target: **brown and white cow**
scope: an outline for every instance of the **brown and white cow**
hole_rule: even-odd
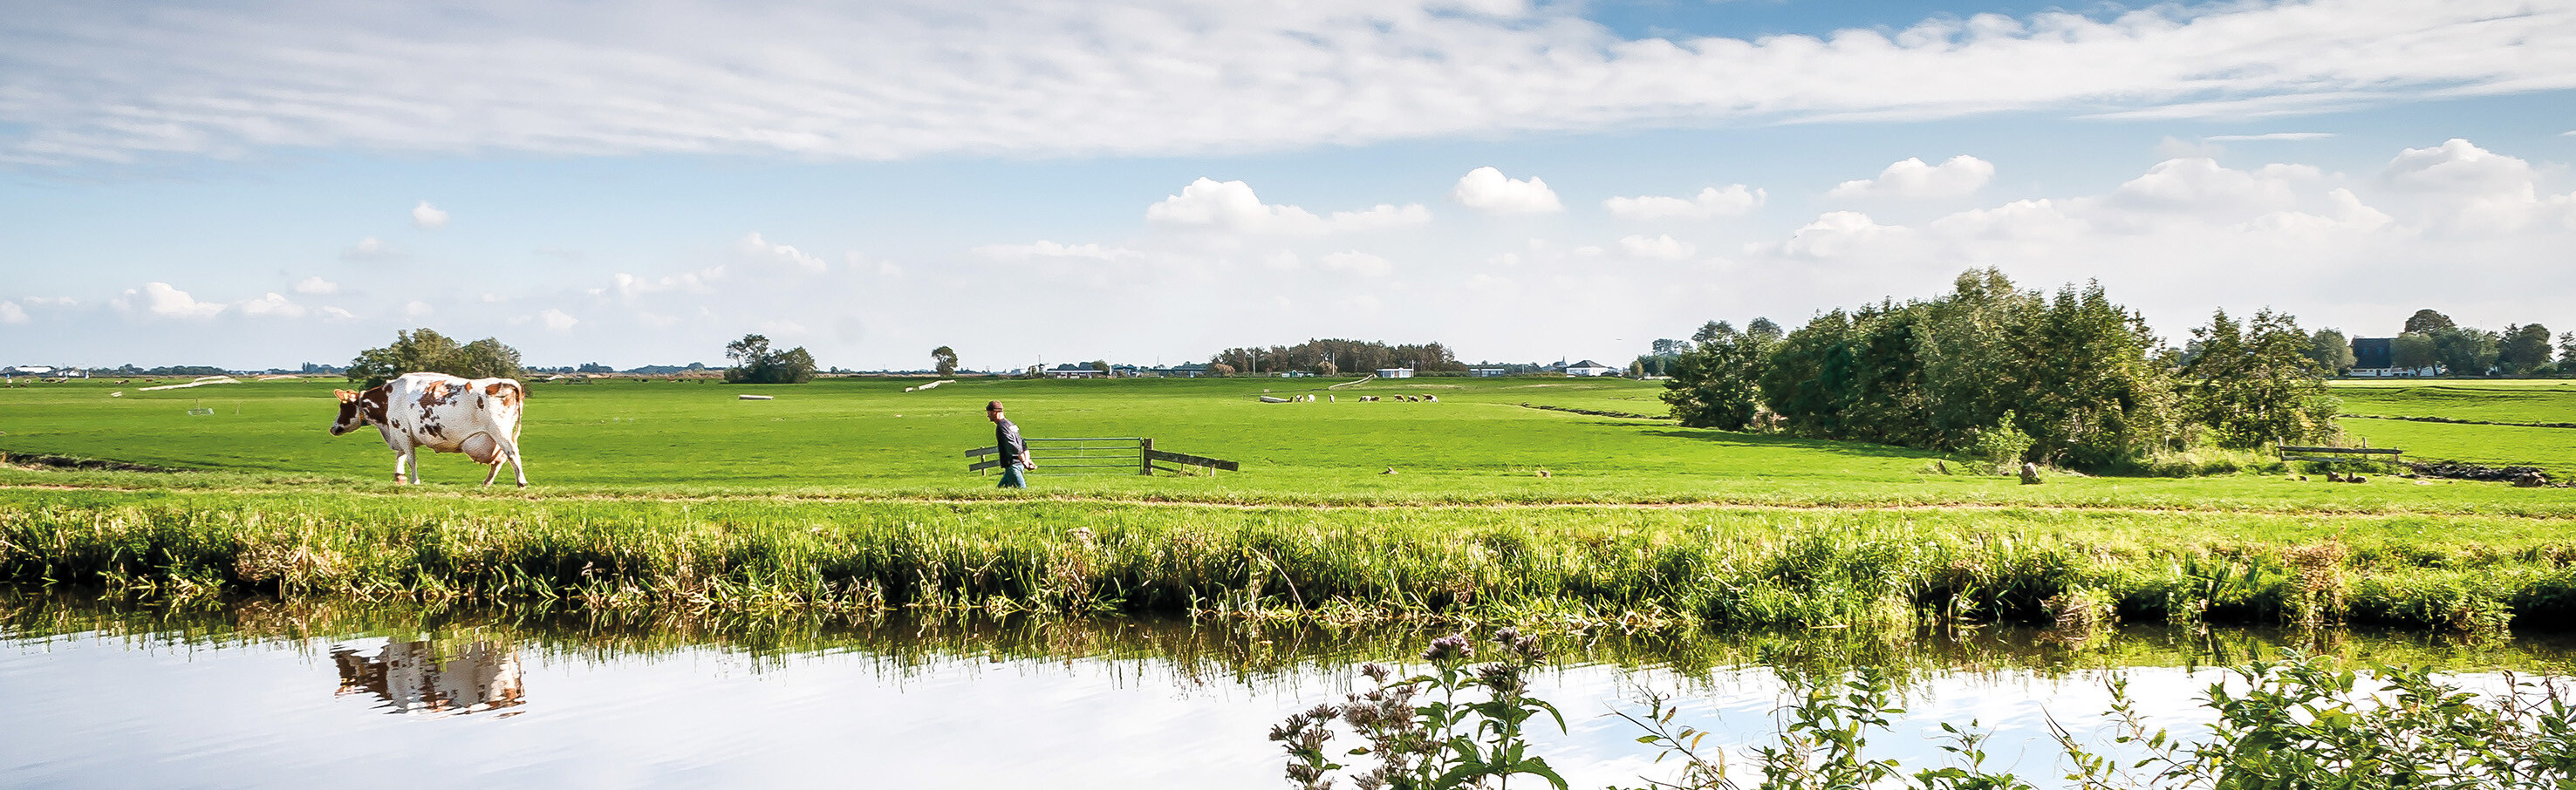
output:
[[[329,431],[334,437],[373,424],[397,454],[394,473],[396,483],[418,483],[416,450],[423,447],[438,452],[462,452],[477,462],[492,466],[484,485],[495,482],[505,461],[515,468],[519,487],[528,485],[518,444],[521,412],[526,395],[521,383],[507,378],[468,379],[439,373],[410,373],[363,391],[334,390],[339,402],[339,414]]]

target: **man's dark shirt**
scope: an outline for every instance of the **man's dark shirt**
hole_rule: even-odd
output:
[[[1021,463],[1021,457],[1026,451],[1026,445],[1015,424],[1006,419],[996,421],[996,432],[997,450],[1002,456],[1002,461],[1007,465],[1017,465]]]

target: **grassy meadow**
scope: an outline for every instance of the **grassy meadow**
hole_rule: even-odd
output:
[[[371,432],[330,438],[334,380],[285,380],[142,392],[143,382],[70,382],[0,390],[0,451],[107,459],[197,471],[175,474],[0,467],[0,585],[115,590],[181,599],[261,593],[415,602],[525,603],[599,611],[814,612],[948,611],[1167,614],[1341,623],[1494,621],[1648,629],[1883,626],[1927,619],[2056,623],[2349,621],[2472,632],[2576,621],[2576,498],[2565,490],[2385,477],[2357,486],[2254,473],[2188,478],[2054,476],[2037,487],[1902,448],[1681,428],[1666,420],[1568,412],[1657,414],[1660,384],[1619,380],[1437,379],[1369,382],[1328,391],[1329,380],[961,381],[921,392],[902,379],[831,379],[793,387],[626,380],[533,383],[523,432],[533,488],[478,488],[482,470],[458,455],[423,455],[425,487],[393,486],[390,453]],[[981,404],[999,398],[1031,437],[1152,436],[1158,448],[1240,461],[1241,472],[1178,476],[1039,467],[1031,491],[995,491],[962,453],[991,441]],[[2356,433],[2395,425],[2415,457],[2519,453],[2496,432],[2574,430],[2353,420]],[[2351,402],[2446,403],[2376,383],[2335,388]],[[2525,384],[2519,414],[2550,414],[2576,395]],[[1438,395],[1441,403],[1358,402],[1357,395]],[[1263,404],[1263,395],[1332,395],[1337,402]]]
[[[2342,487],[2253,474],[2185,479],[2061,476],[2042,486],[2025,486],[1911,449],[1684,428],[1670,422],[1526,408],[1526,404],[1630,414],[1660,413],[1659,383],[1618,380],[1440,378],[1369,382],[1331,391],[1321,379],[1042,381],[967,380],[913,393],[901,379],[828,379],[794,387],[627,380],[533,383],[523,431],[531,478],[540,494],[995,498],[990,478],[965,471],[963,451],[991,441],[981,405],[999,398],[1030,437],[1153,437],[1158,448],[1242,462],[1242,472],[1186,477],[1050,468],[1041,450],[1033,495],[1236,503],[1376,504],[1605,502],[1707,502],[1826,506],[1984,504],[2290,511],[2576,513],[2565,493],[2435,481]],[[74,382],[0,390],[0,452],[86,457],[220,472],[183,485],[295,485],[367,490],[390,487],[391,453],[369,432],[330,438],[333,381],[299,379],[141,392],[140,383]],[[482,470],[460,455],[423,454],[423,476],[436,490],[479,484]],[[2486,428],[2353,420],[2368,431]],[[1338,402],[1264,404],[1263,393],[1332,395]],[[1440,403],[1357,402],[1357,395],[1439,395]],[[55,484],[132,477],[45,474]],[[776,401],[741,401],[738,394],[771,394]]]
[[[2340,423],[2350,438],[2368,442],[2371,446],[2404,448],[2412,459],[2458,461],[2492,466],[2525,465],[2540,467],[2559,480],[2576,479],[2576,428],[2534,426],[2576,423],[2576,380],[2432,380],[2404,381],[2337,382],[2333,389],[2348,416]],[[2436,418],[2496,424],[2438,423],[2375,418]]]

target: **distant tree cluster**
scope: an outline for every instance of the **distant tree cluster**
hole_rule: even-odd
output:
[[[1210,358],[1211,369],[1222,367],[1239,373],[1256,374],[1298,371],[1327,375],[1364,372],[1387,368],[1411,368],[1419,372],[1465,372],[1466,366],[1455,358],[1450,349],[1440,343],[1387,345],[1381,342],[1334,339],[1308,341],[1292,346],[1230,348]]]
[[[386,347],[365,350],[353,359],[346,372],[347,379],[364,387],[373,387],[395,377],[414,372],[434,372],[469,378],[516,378],[524,375],[520,352],[491,337],[461,344],[431,329],[399,330],[394,341]]]
[[[2264,312],[2241,325],[2222,312],[2195,333],[2198,354],[2190,360],[2162,346],[2139,315],[2111,301],[2098,283],[2046,292],[2018,289],[1997,269],[1964,272],[1948,296],[1827,312],[1792,333],[1759,319],[1740,332],[1722,321],[1704,325],[1674,362],[1664,398],[1685,425],[1740,430],[1767,423],[1798,435],[1957,451],[2006,442],[2023,459],[2088,469],[2117,468],[2205,433],[2224,445],[2249,447],[2268,440],[2315,440],[2333,432],[2334,401],[2322,394],[2323,367],[2310,357],[2318,341],[2288,316]]]
[[[2457,325],[2450,317],[2432,309],[2422,309],[2407,318],[2403,331],[2391,344],[2391,365],[2408,369],[2431,368],[2448,375],[2487,375],[2494,373],[2525,375],[2576,370],[2569,362],[2576,357],[2566,352],[2576,349],[2576,337],[2561,335],[2558,348],[2553,349],[2550,330],[2542,324],[2508,324],[2501,333]],[[2552,365],[2553,350],[2557,352],[2558,362]]]
[[[724,380],[730,383],[787,384],[807,383],[815,377],[816,366],[812,356],[802,347],[781,351],[772,350],[770,339],[758,334],[749,334],[727,345],[725,356],[734,363],[724,372]]]
[[[95,369],[91,371],[92,375],[141,376],[206,376],[227,375],[229,371],[215,366],[183,365],[142,368],[129,363],[113,369]]]

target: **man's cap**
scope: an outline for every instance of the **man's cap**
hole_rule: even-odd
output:
[[[1000,401],[996,400],[994,401],[989,401],[986,407],[986,411],[1003,411],[1004,407]]]

